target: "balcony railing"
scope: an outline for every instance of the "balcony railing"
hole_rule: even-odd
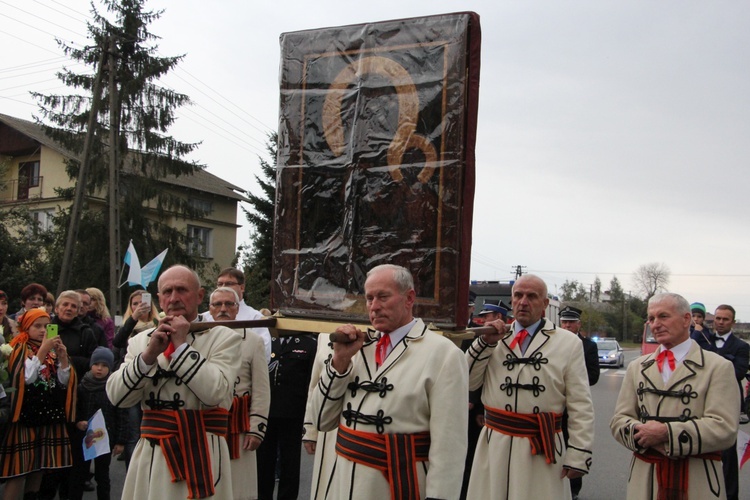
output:
[[[0,203],[8,203],[20,201],[42,199],[44,194],[43,185],[44,176],[40,176],[33,179],[33,185],[26,179],[12,179],[6,183],[0,183]]]

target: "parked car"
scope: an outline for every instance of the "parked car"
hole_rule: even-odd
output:
[[[615,339],[605,338],[594,339],[597,345],[600,366],[609,366],[624,367],[624,352],[617,341]]]

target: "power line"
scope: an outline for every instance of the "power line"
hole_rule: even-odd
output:
[[[46,8],[70,18],[76,21],[84,23],[84,24],[90,20],[89,16],[85,14],[82,14],[78,11],[66,5],[61,3],[54,0],[50,0],[53,2],[80,16],[83,16],[84,19],[77,18],[58,9],[56,9],[39,1],[40,0],[35,0],[36,3]]]
[[[41,20],[59,28],[63,29],[72,33],[78,36],[83,36],[83,39],[87,37],[71,29],[48,20],[42,17],[32,13],[8,3],[3,0],[0,0],[0,3],[2,3],[12,7],[28,15]],[[6,14],[6,18],[10,19],[19,23],[37,30],[44,33],[48,34],[54,38],[59,38],[51,33],[42,29],[10,16]]]
[[[530,272],[540,273],[561,274],[577,274],[600,275],[632,275],[636,273],[632,272],[593,271],[566,271],[544,270],[531,269]],[[738,277],[745,278],[750,277],[750,274],[714,274],[708,273],[704,274],[698,273],[670,273],[670,277]]]
[[[10,72],[23,70],[41,66],[52,65],[56,65],[64,61],[69,60],[65,57],[55,57],[57,58],[52,58],[35,62],[32,62],[10,67],[0,69],[0,73]]]

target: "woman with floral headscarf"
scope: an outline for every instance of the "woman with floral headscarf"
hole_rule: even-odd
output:
[[[4,499],[36,498],[44,471],[72,466],[71,447],[65,423],[75,420],[75,402],[77,381],[75,371],[71,369],[66,349],[59,336],[48,337],[46,328],[51,319],[44,309],[29,309],[21,316],[18,323],[19,333],[10,343],[13,347],[8,366],[14,391],[10,393],[11,403],[11,417],[7,432],[0,442],[0,478],[7,479],[4,491]]]

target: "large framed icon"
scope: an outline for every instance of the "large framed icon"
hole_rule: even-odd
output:
[[[367,270],[388,262],[408,268],[414,276],[417,295],[415,315],[446,329],[466,326],[470,262],[475,160],[474,155],[478,99],[481,37],[478,14],[459,13],[286,33],[281,36],[281,80],[272,289],[272,305],[286,315],[368,322],[363,293]]]

